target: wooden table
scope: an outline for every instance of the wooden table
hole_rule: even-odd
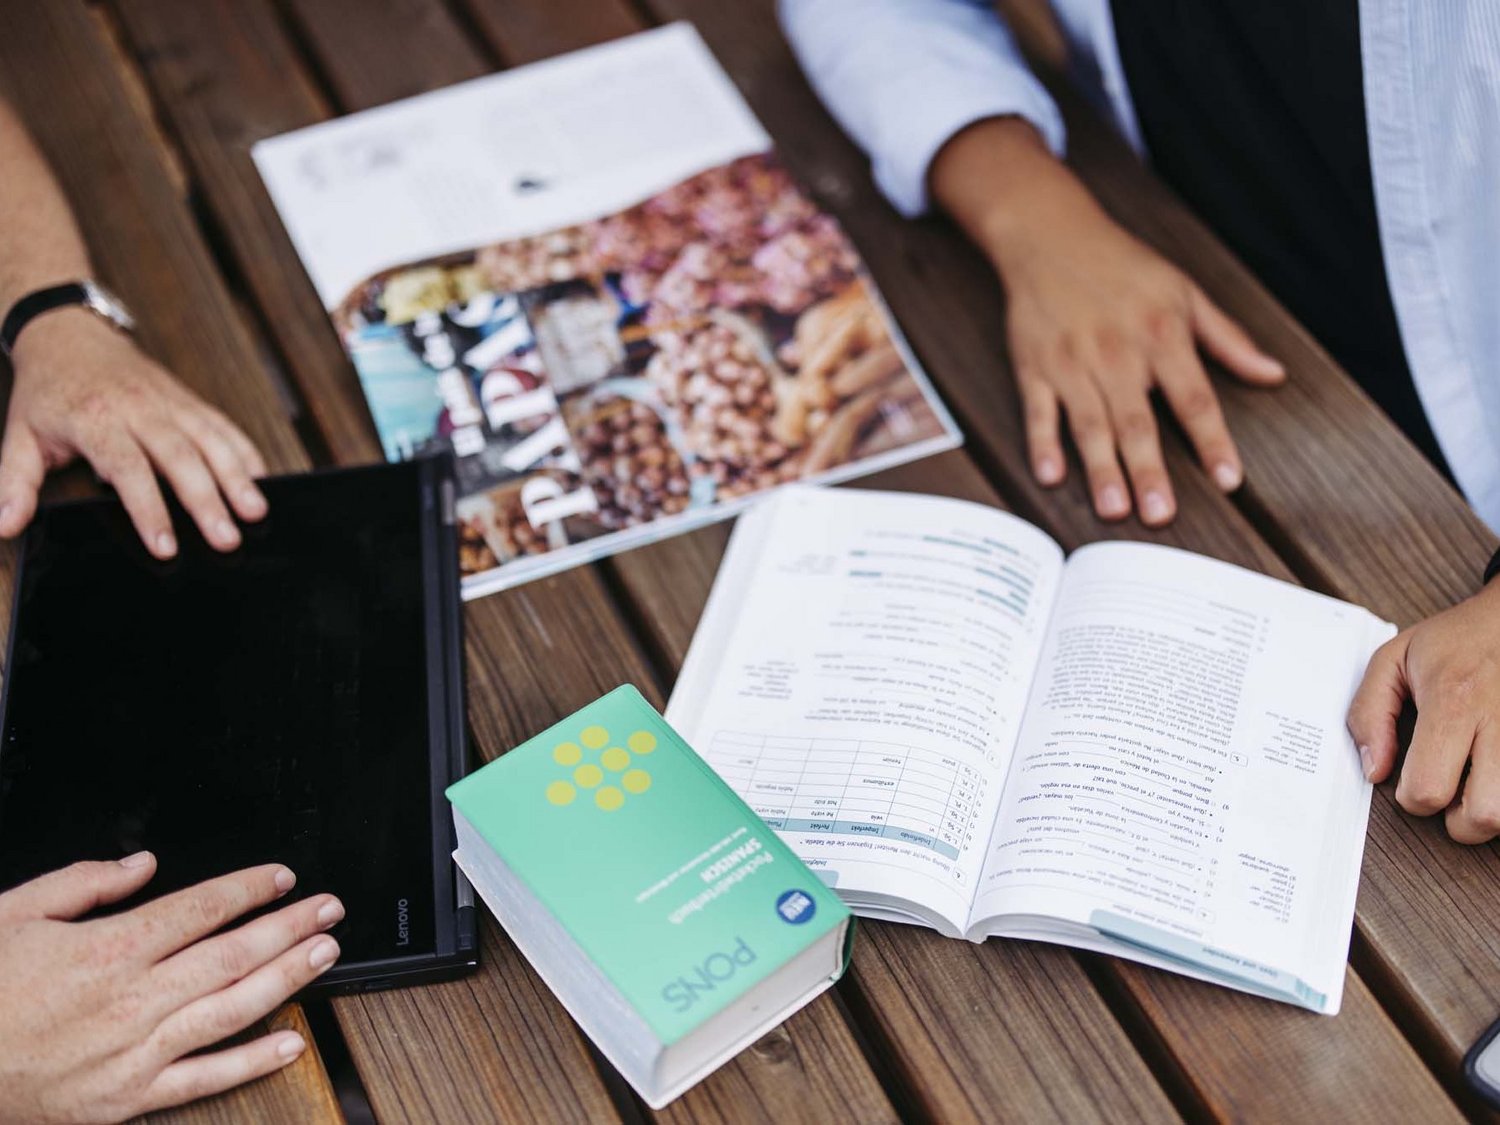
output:
[[[1069,100],[1075,167],[1126,225],[1175,259],[1291,369],[1290,386],[1270,394],[1219,382],[1249,483],[1231,500],[1207,485],[1174,430],[1167,438],[1182,514],[1167,532],[1096,522],[1075,472],[1066,488],[1044,492],[1031,481],[1005,352],[1002,293],[984,263],[942,222],[902,223],[873,190],[865,163],[810,93],[774,23],[771,0],[187,0],[5,0],[0,80],[61,174],[105,279],[141,314],[143,344],[251,432],[276,470],[375,460],[380,450],[354,375],[252,167],[247,149],[262,137],[677,18],[693,19],[773,134],[791,168],[851,231],[915,348],[969,436],[966,449],[881,475],[880,486],[951,493],[1017,509],[1069,546],[1119,536],[1178,544],[1362,603],[1406,625],[1469,593],[1495,538],[1306,334],[1115,138]],[[993,940],[979,947],[895,924],[864,924],[852,969],[840,985],[659,1115],[674,1120],[1315,1119],[1445,1120],[1483,1113],[1459,1080],[1460,1054],[1500,1009],[1500,862],[1493,847],[1465,849],[1399,811],[1387,784],[1375,796],[1343,1012],[1331,1019],[1121,962],[1040,945]],[[166,1116],[183,1119],[324,1120],[342,1116],[330,1072],[358,1074],[345,1108],[365,1098],[378,1120],[622,1120],[648,1116],[495,926],[486,926],[482,970],[462,982],[311,1004],[319,1052],[249,1088]],[[474,603],[467,611],[471,733],[477,756],[488,759],[624,680],[662,703],[682,659],[728,533],[721,525]],[[275,1022],[303,1026],[304,1009],[292,1005]],[[0,570],[9,585],[14,555],[3,549]]]

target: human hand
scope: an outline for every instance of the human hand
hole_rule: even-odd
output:
[[[1378,784],[1392,773],[1398,752],[1397,723],[1404,701],[1410,697],[1417,709],[1417,720],[1396,789],[1397,802],[1409,813],[1426,817],[1445,810],[1447,832],[1457,843],[1482,844],[1500,835],[1500,587],[1492,584],[1471,598],[1404,631],[1376,651],[1351,706],[1347,720],[1368,779]]]
[[[1050,486],[1065,479],[1065,461],[1059,435],[1059,413],[1065,415],[1087,475],[1097,514],[1106,519],[1124,518],[1131,510],[1131,491],[1144,524],[1160,527],[1176,515],[1176,501],[1166,468],[1150,394],[1158,390],[1188,435],[1204,467],[1221,490],[1234,491],[1243,481],[1242,463],[1197,350],[1199,345],[1247,383],[1274,384],[1285,378],[1281,365],[1267,356],[1177,268],[1099,213],[1092,222],[1081,217],[1029,253],[1006,256],[1002,274],[1008,295],[1008,338],[1024,410],[1031,463],[1039,481]]]
[[[115,1121],[223,1091],[279,1069],[297,1058],[307,1046],[296,1032],[278,1032],[218,1051],[192,1055],[262,1018],[328,968],[338,956],[338,943],[323,932],[343,917],[343,906],[330,895],[312,896],[220,934],[215,932],[241,915],[285,895],[296,881],[287,867],[268,864],[209,881],[113,916],[77,922],[96,907],[122,900],[143,887],[156,871],[154,856],[141,852],[118,862],[84,862],[38,878],[0,895],[0,1110],[0,1121]]]
[[[15,376],[0,454],[0,536],[17,536],[32,518],[45,473],[82,456],[117,492],[147,549],[159,559],[171,558],[178,548],[156,474],[163,475],[211,545],[224,552],[238,547],[242,537],[223,501],[242,519],[255,522],[266,514],[267,502],[252,478],[265,474],[265,465],[253,444],[234,424],[192,393],[121,334],[84,309],[64,309],[39,317],[20,334],[12,358]]]
[[[1132,491],[1144,524],[1162,526],[1176,515],[1176,501],[1166,468],[1150,395],[1157,390],[1184,428],[1206,470],[1220,488],[1231,492],[1243,482],[1242,464],[1198,352],[1200,346],[1242,380],[1256,385],[1274,385],[1286,378],[1282,365],[1259,350],[1240,326],[1217,308],[1184,273],[1115,223],[1025,121],[1009,118],[984,121],[961,132],[942,149],[931,170],[933,193],[975,239],[998,271],[1007,293],[1008,342],[1023,406],[1031,466],[1039,481],[1051,487],[1066,478],[1060,416],[1065,416],[1086,471],[1096,513],[1106,519],[1123,519],[1132,510]]]

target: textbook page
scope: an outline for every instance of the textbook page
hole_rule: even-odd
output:
[[[956,937],[964,928],[1062,567],[1062,551],[1039,530],[1004,512],[964,501],[908,494],[798,488],[741,517],[667,713],[668,720],[773,829],[859,913],[928,924]]]
[[[1371,791],[1345,728],[1345,712],[1370,655],[1395,629],[1364,610],[1227,564],[1168,548],[1110,543],[1082,549],[1068,562],[976,898],[973,935],[1047,936],[1048,919],[1074,925],[1052,939],[1099,948],[1316,1009],[1334,1012],[1341,992]]]

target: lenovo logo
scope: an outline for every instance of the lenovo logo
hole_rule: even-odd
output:
[[[397,904],[397,947],[406,947],[410,945],[410,933],[408,899],[400,898]]]

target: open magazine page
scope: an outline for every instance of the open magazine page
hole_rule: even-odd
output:
[[[388,458],[449,451],[456,456],[465,594],[476,595],[730,514],[755,495],[788,481],[842,479],[959,444],[956,430],[901,340],[852,245],[834,219],[818,210],[771,153],[767,136],[690,25],[677,24],[274,138],[254,147],[256,163],[356,369]]]
[[[962,932],[1060,574],[1061,550],[1036,528],[997,510],[945,498],[851,490],[789,490],[741,519],[667,713],[668,720],[787,842],[861,913],[926,922],[954,936]]]
[[[1372,651],[1393,631],[1366,611],[1220,562],[1161,547],[1113,543],[1083,549],[1067,565],[973,912],[977,932],[1026,935],[1024,916],[1063,920],[1105,935],[1112,951],[1127,956],[1135,945],[1151,960],[1323,1010],[1337,1009],[1371,794],[1343,722],[1347,706]]]

